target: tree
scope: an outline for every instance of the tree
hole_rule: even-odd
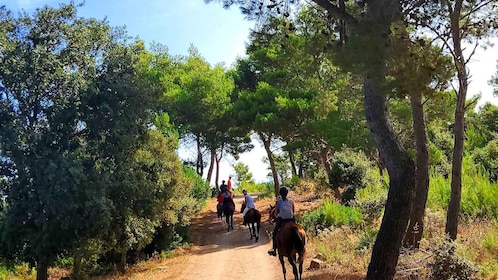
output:
[[[242,91],[244,96],[240,93],[237,103],[243,102],[246,95],[254,94],[263,87],[272,88],[272,93],[258,101],[266,116],[264,121],[275,121],[273,127],[266,124],[262,126],[256,125],[258,129],[272,129],[273,136],[270,142],[279,141],[285,145],[281,148],[288,154],[288,159],[292,166],[292,173],[302,175],[305,161],[312,160],[320,161],[310,156],[318,150],[313,144],[305,145],[311,139],[323,139],[323,130],[329,131],[334,129],[334,125],[326,126],[323,120],[328,118],[336,107],[337,96],[348,87],[347,75],[341,74],[332,64],[329,58],[320,54],[317,50],[325,42],[318,42],[315,37],[316,34],[307,30],[309,18],[308,14],[303,12],[301,20],[286,25],[280,20],[274,20],[267,23],[259,30],[252,33],[252,37],[247,51],[249,58],[238,61],[235,79],[238,90]],[[276,196],[279,186],[278,175],[274,167],[275,161],[267,148],[268,160],[274,181]],[[244,126],[255,129],[253,118],[238,118]],[[267,141],[265,134],[262,138],[264,146],[268,147]],[[253,103],[247,102],[244,106],[255,106],[254,98]],[[308,46],[308,42],[315,42],[314,48]],[[296,158],[299,162],[299,173],[296,167]],[[236,108],[244,110],[240,104]]]
[[[408,222],[411,195],[414,187],[414,163],[406,151],[400,144],[392,130],[387,112],[385,71],[391,24],[401,19],[401,2],[392,0],[361,2],[364,6],[362,13],[355,17],[353,13],[346,12],[345,1],[337,1],[313,0],[316,4],[322,7],[329,19],[337,19],[337,27],[343,27],[347,24],[352,30],[340,29],[345,36],[339,36],[341,43],[346,43],[353,48],[362,48],[362,52],[356,53],[357,68],[364,76],[365,112],[373,138],[379,150],[382,161],[386,166],[390,176],[390,185],[386,209],[373,251],[366,279],[392,279],[394,275],[404,231]],[[242,1],[223,1],[225,7],[235,3],[242,5],[242,11],[250,17],[271,16],[281,14],[287,17],[290,13],[289,5],[295,1],[283,1],[280,5],[276,3],[267,5],[265,1],[256,1],[248,2]]]
[[[453,127],[454,139],[454,144],[452,157],[451,188],[450,201],[447,212],[446,232],[452,240],[456,239],[458,226],[458,218],[460,211],[462,176],[462,163],[464,151],[464,137],[466,102],[469,79],[469,75],[466,65],[473,55],[476,48],[482,43],[486,44],[486,38],[496,32],[498,25],[497,15],[498,5],[497,1],[481,0],[464,1],[460,0],[453,1],[422,1],[419,6],[412,9],[411,19],[420,30],[439,41],[444,49],[449,52],[452,57],[457,76],[458,85],[454,87],[457,96]],[[464,51],[466,41],[472,49],[469,53]]]
[[[435,97],[437,92],[444,90],[453,74],[451,66],[451,61],[448,56],[444,56],[439,48],[432,46],[430,42],[426,40],[413,41],[409,39],[407,32],[403,26],[396,26],[392,35],[393,49],[389,65],[390,73],[394,79],[392,83],[393,89],[392,95],[400,98],[400,104],[407,95],[410,100],[411,115],[412,129],[408,138],[411,143],[414,138],[416,154],[416,183],[410,217],[410,222],[404,240],[404,246],[418,248],[424,228],[424,217],[429,185],[429,146],[425,115],[423,105]],[[409,111],[401,105],[402,110],[399,110],[398,117]],[[406,147],[413,147],[413,144],[404,142]],[[423,97],[427,98],[423,103]]]
[[[215,153],[226,144],[227,135],[230,125],[224,121],[231,108],[230,95],[234,87],[233,81],[225,72],[224,68],[219,65],[213,68],[201,57],[197,49],[192,46],[189,50],[189,56],[179,61],[174,69],[163,72],[165,102],[162,109],[169,113],[173,122],[179,129],[182,137],[192,136],[197,149],[196,171],[202,176],[204,172],[204,166],[203,149],[207,149],[211,157],[211,162],[207,177],[209,182],[216,160],[221,160],[222,150],[219,154]]]
[[[15,18],[4,7],[0,8],[1,43],[0,82],[0,111],[2,115],[2,124],[0,128],[0,157],[7,165],[8,181],[6,193],[9,207],[2,219],[4,224],[3,243],[8,244],[7,257],[28,262],[37,267],[37,279],[47,279],[47,269],[59,254],[74,248],[81,238],[95,234],[101,227],[106,227],[110,219],[110,210],[103,190],[94,183],[98,175],[94,169],[95,163],[83,134],[85,124],[81,117],[85,105],[85,94],[92,85],[98,65],[99,55],[107,49],[112,40],[106,23],[77,18],[75,6],[71,4],[56,9],[46,8],[38,9],[32,17],[25,15]]]

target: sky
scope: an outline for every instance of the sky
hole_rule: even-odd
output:
[[[89,18],[106,19],[110,26],[125,26],[130,36],[137,36],[148,45],[154,42],[166,45],[170,55],[186,55],[191,44],[195,46],[203,57],[212,65],[222,63],[227,67],[231,66],[238,56],[244,56],[250,30],[255,23],[245,20],[238,7],[234,6],[229,9],[223,9],[220,3],[214,2],[206,5],[203,0],[86,0],[83,7],[78,8],[78,16]],[[469,65],[470,81],[468,97],[481,93],[482,97],[479,106],[489,101],[498,105],[498,98],[493,97],[493,89],[487,82],[497,73],[498,55],[498,45],[494,45],[486,50],[478,49]],[[254,140],[255,149],[249,153],[243,154],[239,160],[248,165],[256,181],[261,182],[267,181],[268,169],[261,159],[266,155],[261,144]],[[23,10],[31,14],[38,8],[45,6],[58,7],[60,3],[69,3],[69,0],[0,0],[0,4],[15,12]],[[226,159],[221,161],[220,180],[235,175],[231,165],[236,163],[234,159]],[[182,158],[192,156],[193,151],[184,150],[179,153]],[[84,0],[73,0],[77,4]]]

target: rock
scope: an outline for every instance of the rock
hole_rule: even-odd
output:
[[[320,253],[319,253],[315,256],[315,260],[316,259],[323,261],[326,261],[326,259],[324,255]]]
[[[312,258],[309,269],[312,270],[324,268],[326,264],[325,263],[325,262],[316,258],[314,258],[313,260]]]

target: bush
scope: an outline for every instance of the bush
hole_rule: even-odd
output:
[[[473,157],[474,163],[480,165],[485,169],[488,176],[489,180],[493,182],[497,182],[498,178],[498,140],[493,140],[488,143],[484,148],[480,148],[476,149],[473,153]]]
[[[355,198],[355,193],[357,189],[361,189],[367,186],[365,179],[367,172],[371,165],[370,162],[363,152],[357,152],[351,149],[345,149],[340,152],[337,152],[331,162],[331,170],[329,174],[329,181],[332,188],[346,187],[349,194],[344,196],[343,203],[346,203]]]
[[[338,226],[336,227],[347,226],[356,227],[360,225],[363,220],[363,216],[358,208],[340,205],[329,200],[326,200],[323,205],[319,208],[305,215],[302,223],[305,228],[314,230],[313,234],[316,235],[319,231],[332,226]]]
[[[375,241],[377,236],[378,230],[376,229],[367,228],[365,231],[364,235],[360,238],[358,246],[355,249],[356,252],[359,253],[368,251],[373,245]]]
[[[186,176],[187,177],[191,180],[193,185],[191,189],[191,195],[198,201],[202,203],[205,202],[209,195],[212,195],[210,188],[209,182],[208,182],[201,177],[201,176],[197,174],[195,170],[190,167],[184,165],[183,170]]]
[[[450,240],[446,239],[435,246],[434,257],[432,261],[428,263],[430,270],[429,275],[430,279],[437,280],[459,279],[464,280],[477,279],[478,268],[474,264],[460,256],[455,254],[457,250],[456,243]]]
[[[491,183],[481,168],[473,163],[470,157],[464,157],[463,165],[462,186],[461,212],[468,217],[476,217],[491,218],[498,221],[498,201],[496,198],[498,195],[498,183]],[[435,210],[442,210],[447,209],[450,193],[450,178],[447,179],[440,175],[438,175],[433,171],[431,175],[430,182],[427,206]]]

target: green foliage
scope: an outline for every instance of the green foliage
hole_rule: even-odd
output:
[[[249,172],[249,166],[241,162],[239,162],[234,166],[233,167],[235,171],[237,180],[239,181],[242,186],[244,183],[248,183],[250,184],[254,182],[253,176],[251,172]],[[241,189],[245,189],[244,187]]]
[[[242,182],[237,189],[238,191],[242,191],[244,189],[248,191],[248,193],[257,193],[259,198],[272,197],[274,197],[274,188],[272,183],[260,183],[246,182]]]
[[[342,202],[347,204],[349,201],[354,200],[356,191],[366,187],[366,178],[367,170],[370,168],[371,164],[363,152],[358,152],[351,149],[345,149],[335,153],[334,157],[331,161],[331,171],[329,174],[329,180],[331,188],[336,188],[343,187],[347,189],[343,194]]]
[[[313,228],[313,233],[316,235],[318,231],[333,226],[341,227],[342,226],[346,226],[357,227],[361,225],[363,221],[363,217],[359,209],[354,207],[350,207],[338,204],[330,200],[326,200],[323,205],[319,208],[308,213],[304,217],[302,222],[303,226],[309,230]]]
[[[361,237],[357,246],[354,251],[360,252],[364,252],[369,250],[373,245],[376,239],[378,231],[377,229],[366,228],[364,233]]]
[[[19,264],[14,266],[10,268],[6,266],[3,266],[2,262],[0,260],[0,280],[18,280],[16,279],[23,280],[35,280],[36,278],[36,271],[34,270],[26,263]]]
[[[486,252],[493,256],[497,256],[498,254],[498,233],[496,232],[487,232],[481,243],[481,246],[483,250],[488,251]]]
[[[439,174],[447,176],[451,173],[451,165],[449,159],[453,158],[452,157],[453,145],[453,137],[450,128],[446,127],[447,124],[441,124],[433,124],[429,127],[428,134],[430,142],[429,147],[430,164]]]
[[[108,226],[110,210],[108,200],[104,198],[105,189],[96,183],[97,178],[106,176],[95,169],[99,158],[94,152],[96,138],[112,139],[112,133],[103,127],[108,119],[117,122],[113,111],[90,97],[98,85],[98,77],[104,76],[103,69],[109,69],[107,51],[118,45],[109,32],[110,28],[103,22],[83,19],[77,16],[74,3],[55,9],[46,7],[38,10],[34,16],[23,14],[18,18],[11,17],[4,7],[0,8],[2,31],[2,38],[12,38],[0,44],[1,59],[0,68],[0,81],[2,85],[0,97],[0,112],[3,124],[0,128],[0,158],[3,166],[10,167],[2,170],[2,177],[8,180],[6,194],[9,207],[3,218],[5,227],[2,233],[2,244],[8,244],[6,257],[32,264],[50,265],[60,253],[73,249],[81,240]],[[90,111],[100,117],[95,126],[90,125]],[[124,101],[123,106],[131,105]],[[121,110],[122,115],[129,115]],[[100,126],[100,130],[94,128]]]
[[[201,177],[195,170],[188,166],[183,165],[183,173],[184,171],[186,177],[190,179],[193,185],[191,188],[191,195],[200,205],[204,205],[210,193],[210,187],[209,182],[208,182]]]
[[[491,183],[480,167],[473,164],[471,157],[464,157],[463,166],[462,189],[461,212],[465,215],[473,217],[485,217],[498,220],[498,202],[496,198],[498,194],[498,183]],[[450,178],[447,179],[433,171],[431,175],[427,206],[433,209],[446,209],[448,204],[450,193]]]
[[[488,174],[490,181],[494,182],[498,182],[498,139],[494,139],[486,144],[483,148],[477,148],[473,151],[472,156],[474,160],[475,164],[481,165],[485,170]]]
[[[455,279],[463,280],[478,279],[477,276],[478,268],[474,264],[457,254],[457,248],[455,242],[448,240],[443,240],[442,242],[436,245],[433,252],[434,256],[433,260],[429,264],[430,271],[429,274],[430,279],[439,280]]]

